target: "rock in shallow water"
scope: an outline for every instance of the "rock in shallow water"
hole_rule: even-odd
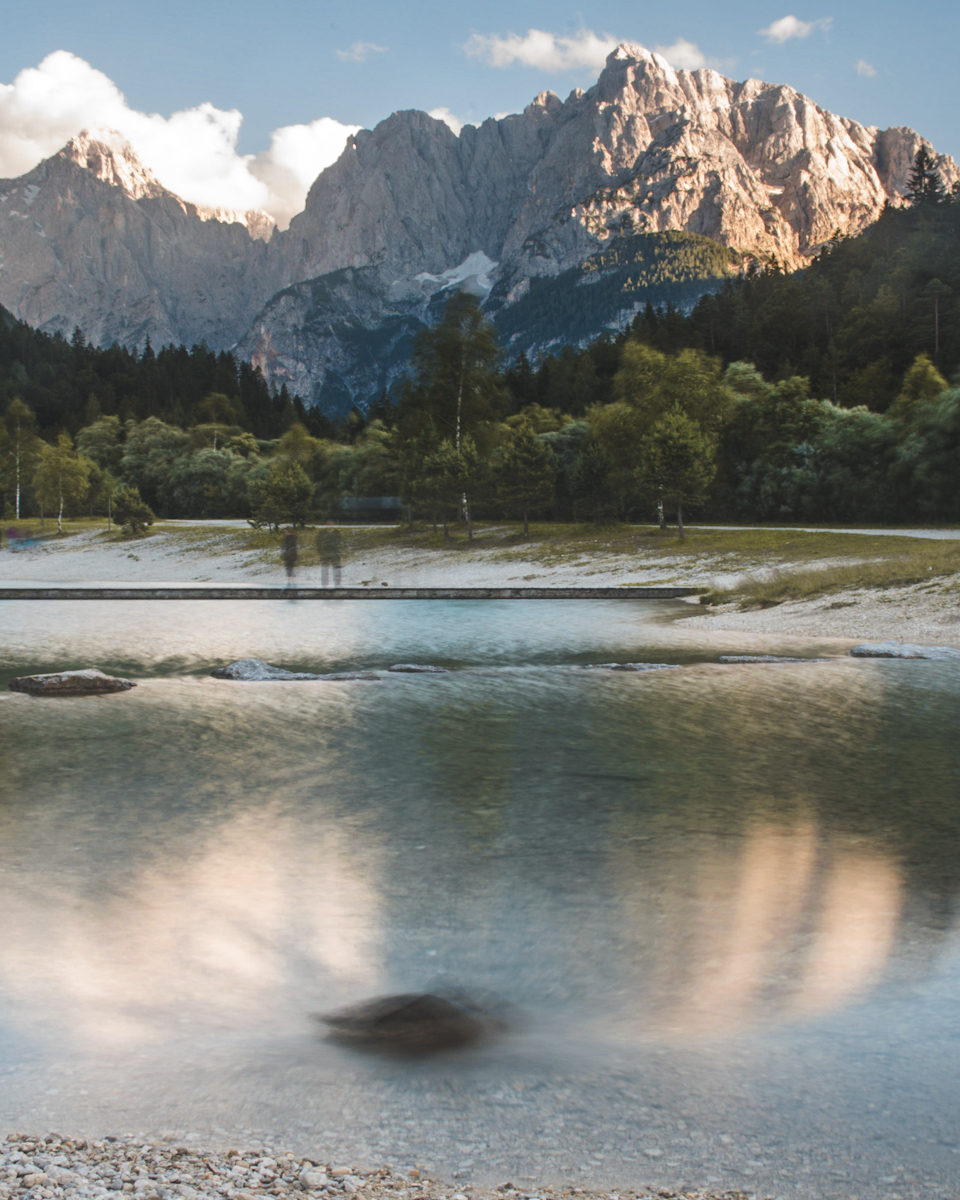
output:
[[[429,674],[450,673],[448,669],[438,665],[422,664],[396,664],[386,669],[391,673]]]
[[[822,662],[828,660],[820,658],[805,658],[768,655],[721,655],[718,661],[723,664],[757,664]]]
[[[582,669],[589,670],[604,670],[624,672],[643,672],[675,669],[679,669],[679,664],[645,663],[595,663],[593,664],[585,664]]]
[[[321,1014],[318,1019],[330,1027],[330,1038],[359,1046],[412,1053],[423,1053],[473,1044],[508,1028],[507,1006],[502,1002],[489,1005],[475,1000],[457,989],[446,993],[412,993],[384,996],[327,1014]]]
[[[865,643],[850,649],[850,655],[855,657],[945,660],[960,660],[960,649],[948,647],[926,646],[888,641],[875,643]]]
[[[94,668],[14,678],[8,685],[9,689],[34,695],[53,696],[105,695],[129,690],[137,685],[132,681],[124,678],[110,676]]]
[[[370,672],[354,672],[321,674],[302,672],[295,672],[273,666],[259,659],[247,658],[210,672],[214,678],[248,682],[265,681],[346,681],[351,680],[374,681],[380,677]]]

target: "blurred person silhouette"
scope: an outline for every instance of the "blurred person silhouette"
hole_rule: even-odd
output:
[[[290,530],[285,532],[281,549],[282,560],[287,574],[287,586],[292,588],[298,559],[298,540],[295,530]]]
[[[321,564],[322,587],[327,587],[329,578],[332,572],[333,587],[341,587],[341,532],[329,518],[324,529],[317,532],[317,547]]]

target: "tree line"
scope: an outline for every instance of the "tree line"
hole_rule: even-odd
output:
[[[469,536],[476,516],[592,521],[678,521],[692,508],[710,517],[755,521],[956,521],[960,511],[960,199],[945,193],[928,155],[921,151],[913,169],[910,206],[887,211],[858,238],[835,239],[803,273],[750,272],[684,311],[647,305],[625,333],[529,362],[523,353],[505,365],[494,328],[472,296],[453,293],[439,323],[419,334],[406,381],[400,392],[336,424],[283,391],[273,394],[252,367],[202,347],[132,351],[41,334],[8,317],[0,322],[0,465],[6,513],[112,513],[118,499],[126,514],[196,517],[239,516],[275,526],[339,513],[345,497],[400,496],[408,511],[438,527],[461,521]]]

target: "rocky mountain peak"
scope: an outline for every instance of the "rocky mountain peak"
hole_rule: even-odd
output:
[[[243,211],[199,205],[186,201],[163,186],[150,169],[144,165],[129,143],[116,131],[101,131],[95,136],[86,130],[70,140],[55,158],[88,171],[97,179],[120,190],[131,199],[170,197],[187,213],[205,221],[215,220],[227,224],[239,224],[246,227],[251,236],[268,241],[276,224],[273,217],[261,210]]]
[[[91,172],[99,180],[118,188],[133,200],[164,195],[167,191],[148,168],[143,164],[130,145],[118,132],[104,131],[95,137],[85,130],[71,140],[55,157]]]

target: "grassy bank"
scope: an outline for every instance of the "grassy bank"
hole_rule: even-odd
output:
[[[778,568],[761,577],[750,578],[724,589],[713,589],[702,597],[701,603],[714,605],[734,602],[744,609],[771,607],[790,600],[810,599],[837,593],[864,590],[880,590],[927,583],[938,589],[956,590],[960,597],[960,543],[913,539],[881,539],[886,545],[876,550],[878,557],[814,566],[802,564]],[[893,541],[903,544],[891,547]]]

